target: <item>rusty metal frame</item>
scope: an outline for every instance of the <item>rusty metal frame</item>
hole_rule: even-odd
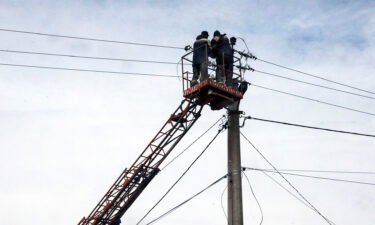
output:
[[[192,78],[191,80],[190,74],[193,74],[185,67],[188,66],[192,66],[193,61],[190,58],[192,57],[194,50],[192,50],[187,53],[181,57],[182,78],[182,86],[183,94],[187,89],[191,88],[191,84]],[[233,79],[237,79],[239,83],[243,81],[244,80],[242,68],[242,60],[241,56],[239,57],[236,55],[234,55],[233,67],[236,68],[236,67],[240,68],[238,72],[233,71]],[[213,64],[208,61],[208,57],[207,55],[207,60],[208,70],[216,73],[216,71],[217,65]],[[224,78],[225,80],[225,76],[224,74]]]
[[[146,187],[153,178],[159,171],[159,166],[184,136],[197,120],[200,117],[203,106],[196,104],[195,99],[184,99],[160,130],[129,169],[125,169],[108,191],[88,216],[83,218],[77,225],[118,225],[122,216]]]

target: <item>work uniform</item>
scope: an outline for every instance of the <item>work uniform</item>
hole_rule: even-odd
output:
[[[195,85],[198,81],[198,78],[200,78],[200,81],[207,80],[208,78],[208,55],[210,54],[211,48],[210,41],[206,38],[203,37],[199,35],[194,43],[193,48],[193,76],[192,81]]]
[[[228,86],[232,86],[233,84],[232,78],[233,76],[233,50],[231,47],[229,40],[226,36],[227,35],[222,35],[214,37],[211,42],[212,44],[212,54],[216,59],[217,68],[216,69],[216,81],[219,82],[223,82],[225,77],[226,85]]]

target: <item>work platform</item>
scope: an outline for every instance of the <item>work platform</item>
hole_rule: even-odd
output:
[[[202,110],[206,104],[210,106],[212,110],[219,110],[243,98],[243,95],[246,91],[248,83],[244,79],[244,71],[247,68],[242,66],[241,59],[242,55],[239,57],[234,56],[233,69],[231,76],[226,76],[225,75],[226,70],[222,71],[212,62],[210,62],[206,54],[208,68],[202,68],[207,70],[208,79],[204,80],[197,84],[195,79],[192,80],[193,73],[192,68],[192,50],[182,57],[181,61],[182,69],[182,86],[184,99],[167,120],[159,131],[131,166],[123,171],[118,178],[87,217],[83,217],[77,225],[119,225],[121,222],[121,218],[159,171],[160,166],[167,157],[201,116]],[[213,81],[218,72],[223,72],[224,78],[223,82],[235,84],[233,88]],[[236,112],[228,110],[229,116]],[[228,129],[234,129],[230,124]],[[226,80],[226,77],[230,77],[231,80]]]
[[[243,94],[239,91],[226,86],[226,85],[219,83],[209,79],[210,80],[205,80],[191,87],[184,90],[183,93],[183,97],[191,99],[195,99],[198,104],[202,105],[209,104],[212,110],[219,110],[228,105],[243,98]]]
[[[181,57],[182,81],[183,96],[187,99],[193,100],[200,105],[209,105],[212,110],[219,110],[227,106],[232,103],[242,99],[247,88],[247,84],[244,80],[244,70],[246,69],[242,64],[242,56],[233,55],[233,60],[232,69],[230,70],[224,67],[224,63],[217,67],[216,63],[209,60],[208,51],[206,48],[206,62],[202,65],[207,65],[207,68],[201,67],[200,69],[200,73],[205,73],[207,78],[197,84],[193,85],[192,84],[196,83],[196,79],[193,80],[193,56],[194,50],[190,51]],[[234,84],[233,88],[222,83],[216,82],[217,74],[220,72],[224,83],[229,83]],[[228,71],[231,74],[227,76]],[[226,80],[227,78],[232,80]]]

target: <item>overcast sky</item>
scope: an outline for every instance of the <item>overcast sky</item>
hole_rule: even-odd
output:
[[[129,167],[183,99],[180,81],[176,78],[147,77],[0,66],[0,225],[60,225],[75,224],[90,212],[124,168]],[[210,38],[215,30],[245,39],[252,53],[260,58],[364,89],[375,92],[375,2],[370,0],[292,1],[251,0],[149,1],[67,1],[14,1],[0,0],[0,28],[183,47],[191,43],[202,30],[209,30]],[[373,138],[361,137],[288,127],[248,120],[242,131],[276,167],[283,169],[300,169],[366,171],[375,171],[375,143]],[[375,133],[375,117],[250,86],[241,104],[241,109],[248,115],[264,118],[365,133]],[[337,225],[373,225],[375,220],[375,186],[353,184],[294,177],[287,178],[325,215]],[[18,50],[94,56],[178,62],[185,51],[180,50],[105,43],[21,34],[0,31],[0,50]],[[295,199],[260,172],[247,172],[264,213],[264,225],[277,224],[281,225],[300,224],[311,225],[326,224],[322,218]],[[145,221],[149,221],[226,173],[226,134],[222,133],[187,175]],[[0,52],[0,63],[5,63],[176,75],[182,70],[174,65],[105,61],[30,55]],[[186,153],[156,177],[124,216],[122,224],[135,224],[179,176],[216,133],[216,127]],[[375,114],[375,100],[336,92],[256,73],[247,72],[245,79],[252,83]],[[223,181],[188,204],[161,220],[158,224],[227,224],[219,201],[227,181]],[[225,111],[212,111],[206,107],[201,118],[176,148],[169,159],[180,152],[222,115]],[[343,87],[257,61],[250,61],[250,65],[256,69],[374,97],[375,95]],[[248,185],[244,181],[243,185],[245,224],[258,224],[261,216]],[[269,168],[262,158],[242,139],[242,162],[244,166]],[[375,175],[313,174],[345,179],[375,182]],[[236,49],[245,50],[244,44],[239,41]]]

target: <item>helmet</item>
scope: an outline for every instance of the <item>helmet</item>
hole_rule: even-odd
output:
[[[209,34],[207,31],[202,31],[201,34],[202,37],[207,38],[208,38]]]
[[[217,29],[214,33],[214,38],[216,36],[220,36],[221,34]]]

